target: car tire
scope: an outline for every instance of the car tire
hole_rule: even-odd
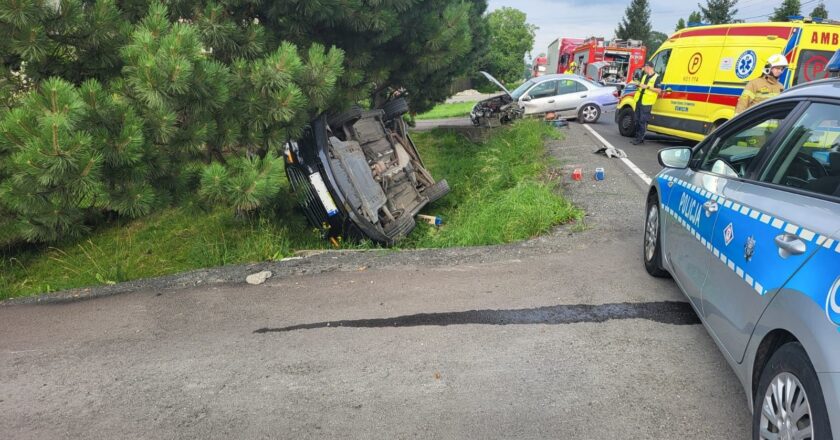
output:
[[[763,433],[777,434],[781,431],[791,430],[787,433],[796,433],[795,429],[800,430],[810,428],[811,432],[809,438],[822,439],[831,439],[832,437],[828,413],[817,375],[802,345],[798,342],[791,342],[783,345],[773,354],[767,364],[763,368],[754,399],[753,422],[753,439],[764,439],[770,437],[785,438],[785,436],[767,436]],[[798,416],[796,420],[791,420],[791,415],[796,415],[800,407],[807,412]],[[775,424],[768,416],[776,418],[781,415],[784,419]]]
[[[392,222],[382,229],[388,240],[387,245],[392,245],[400,239],[406,236],[415,228],[416,224],[414,217],[406,215],[404,215],[397,218]]]
[[[351,108],[328,119],[328,124],[333,131],[338,131],[346,124],[353,121],[360,119],[363,113],[363,109],[357,106],[350,107]]]
[[[403,98],[397,98],[397,99],[387,102],[382,108],[385,114],[384,120],[387,121],[391,120],[408,112],[409,110],[407,101]]]
[[[447,181],[444,179],[438,181],[433,185],[426,189],[423,193],[429,200],[429,204],[441,198],[450,192],[450,188]]]
[[[586,104],[578,111],[578,120],[582,123],[588,123],[592,124],[597,122],[601,115],[601,110],[597,105],[593,104]]]
[[[661,212],[657,196],[654,192],[648,199],[645,220],[643,247],[643,258],[645,269],[651,276],[664,278],[671,275],[662,267],[661,227],[662,222],[660,214]]]
[[[635,119],[635,114],[632,108],[628,107],[623,107],[619,112],[617,118],[617,122],[619,131],[622,136],[627,137],[634,137],[636,132]]]

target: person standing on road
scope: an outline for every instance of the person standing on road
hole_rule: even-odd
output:
[[[575,74],[577,65],[576,64],[573,60],[564,73],[567,74]]]
[[[654,67],[652,62],[648,61],[643,66],[644,73],[637,85],[638,88],[634,96],[636,131],[635,138],[631,143],[636,146],[643,143],[648,122],[651,116],[652,107],[656,101],[661,90],[661,80],[658,73],[654,72]]]
[[[770,56],[763,70],[763,75],[748,82],[745,87],[736,105],[735,114],[738,114],[763,101],[779,95],[782,91],[783,87],[779,79],[783,72],[788,66],[788,62],[784,55],[778,54]]]

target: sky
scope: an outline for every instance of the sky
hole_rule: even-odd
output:
[[[546,52],[549,44],[559,37],[585,38],[593,36],[612,38],[618,24],[623,17],[630,0],[498,0],[488,0],[488,12],[504,6],[516,8],[526,13],[528,22],[539,27],[536,32],[534,48],[532,53],[535,58],[540,52]],[[687,19],[692,10],[698,10],[697,1],[650,0],[652,29],[669,34],[673,32],[679,18]],[[739,18],[744,18],[747,22],[764,21],[766,16],[772,13],[774,8],[781,4],[781,0],[739,0],[737,6]],[[840,19],[840,0],[824,0],[830,18]],[[820,0],[801,0],[803,13],[809,14]]]

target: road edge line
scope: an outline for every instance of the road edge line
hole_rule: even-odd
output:
[[[651,184],[652,180],[648,175],[633,163],[630,159],[626,158],[619,158],[623,163],[646,184],[649,185]],[[617,148],[615,147],[598,133],[587,124],[580,124],[589,131],[600,141],[606,146],[617,150]]]

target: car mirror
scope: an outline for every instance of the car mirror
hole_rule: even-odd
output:
[[[521,100],[525,102],[531,101],[533,99],[528,95],[523,96],[521,99]]]
[[[740,176],[735,169],[733,169],[731,165],[725,161],[717,158],[713,164],[711,170],[712,173],[719,174],[727,177],[736,178]]]
[[[690,162],[692,150],[687,147],[675,147],[671,148],[667,148],[659,151],[658,156],[659,163],[664,167],[669,168],[682,169],[687,168]]]

